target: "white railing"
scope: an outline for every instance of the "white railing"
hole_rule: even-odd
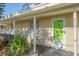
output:
[[[0,34],[15,34],[13,33],[19,34],[23,34],[23,35],[27,33],[27,28],[15,28],[15,30],[10,28],[8,30],[6,29],[0,29]]]

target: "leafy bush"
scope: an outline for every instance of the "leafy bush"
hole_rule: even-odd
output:
[[[55,20],[54,25],[54,36],[55,40],[60,41],[64,40],[63,39],[63,20]]]
[[[8,50],[14,54],[17,55],[21,55],[28,51],[28,47],[27,42],[25,38],[19,35],[16,35],[14,39],[12,39],[9,43],[9,49]]]

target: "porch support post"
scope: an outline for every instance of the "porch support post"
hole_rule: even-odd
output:
[[[74,33],[74,56],[77,56],[77,13],[76,9],[73,9],[73,21]]]
[[[13,26],[14,30],[13,28],[14,35],[14,39],[15,37],[15,20],[13,20]]]
[[[5,33],[5,20],[3,23],[3,33]]]
[[[33,19],[34,29],[34,43],[33,41],[34,45],[34,52],[36,52],[36,18],[35,15]]]

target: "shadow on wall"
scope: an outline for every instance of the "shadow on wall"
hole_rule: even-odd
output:
[[[37,34],[37,44],[44,45],[48,45],[52,43],[52,40],[53,36],[52,36],[49,28],[42,28],[38,31],[40,32]]]

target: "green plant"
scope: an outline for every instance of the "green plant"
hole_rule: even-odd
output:
[[[54,47],[61,48],[62,48],[63,44],[62,42],[63,40],[63,20],[55,20],[54,23],[54,36],[55,44],[56,46]]]
[[[55,20],[54,25],[54,36],[55,40],[57,40],[62,41],[63,39],[63,20]]]
[[[9,49],[8,50],[14,54],[17,55],[21,55],[25,53],[27,50],[28,52],[28,47],[27,42],[24,37],[20,36],[21,35],[16,35],[14,39],[12,39],[9,43]]]

